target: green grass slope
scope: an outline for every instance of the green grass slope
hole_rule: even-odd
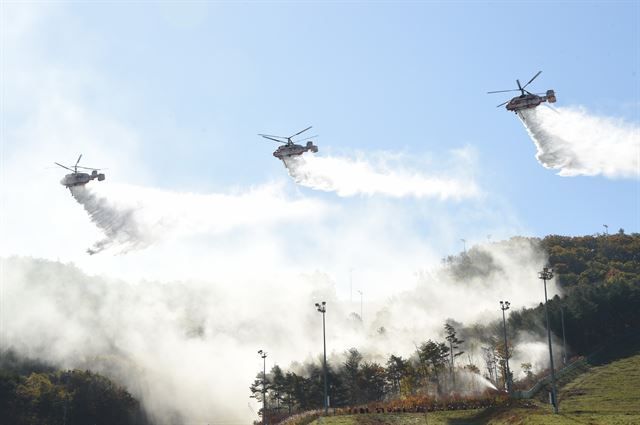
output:
[[[559,391],[560,412],[557,416],[553,414],[550,405],[535,401],[527,407],[494,408],[482,410],[454,411],[450,412],[429,412],[428,415],[407,413],[399,414],[384,414],[350,415],[322,418],[311,423],[315,425],[438,425],[442,424],[453,425],[515,424],[530,425],[580,424],[591,425],[623,425],[640,424],[640,351],[635,354],[603,365],[593,367],[570,382]]]

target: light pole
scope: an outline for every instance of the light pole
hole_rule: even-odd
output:
[[[261,349],[257,353],[262,357],[263,361],[263,392],[262,390],[263,396],[263,425],[267,425],[267,410],[266,387],[266,361],[267,353]]]
[[[360,317],[363,325],[364,325],[363,314],[363,292],[360,290],[356,291],[360,294],[361,302],[361,312]]]
[[[608,235],[608,226],[607,224],[603,224],[603,226],[605,229],[605,235]]]
[[[565,334],[564,315],[564,306],[561,305],[561,320],[563,339],[563,365],[566,366],[567,361],[566,340]]]
[[[554,413],[558,414],[557,391],[555,377],[555,372],[554,368],[553,355],[551,340],[550,325],[547,304],[548,303],[547,296],[546,282],[553,278],[553,271],[547,267],[544,267],[542,271],[538,273],[538,278],[544,280],[544,286],[545,302],[544,306],[546,319],[547,330],[549,350],[552,384],[552,401]]]
[[[464,239],[460,239],[460,240],[463,244],[463,253],[466,254],[466,240]]]
[[[352,274],[354,269],[352,268],[349,269],[350,285],[350,301],[351,305],[350,308],[352,307],[353,297],[353,287],[352,282],[353,284]]]
[[[500,301],[501,308],[503,317],[504,343],[505,349],[505,355],[506,373],[505,382],[507,389],[507,391],[510,395],[511,391],[511,377],[509,367],[509,356],[508,347],[506,326],[505,311],[510,308],[510,303],[507,301]]]
[[[324,414],[327,415],[328,413],[328,391],[327,374],[326,351],[326,341],[325,324],[326,302],[322,301],[321,303],[315,303],[315,306],[318,312],[322,313],[323,333],[323,364],[324,386]]]

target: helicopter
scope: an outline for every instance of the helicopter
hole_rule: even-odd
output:
[[[305,146],[294,143],[292,139],[295,137],[312,128],[312,126],[310,126],[288,137],[268,135],[264,134],[257,134],[265,138],[280,143],[284,143],[284,146],[280,146],[273,152],[273,156],[284,161],[285,158],[300,155],[308,151],[314,152],[318,152],[318,147],[310,140],[318,135],[308,137],[297,141],[298,142],[308,141]]]
[[[74,166],[68,167],[56,162],[53,163],[72,172],[71,174],[68,174],[59,182],[68,188],[76,186],[82,186],[86,184],[90,181],[96,179],[99,181],[105,180],[105,174],[97,172],[101,169],[84,167],[78,165],[82,157],[81,153]],[[78,172],[78,169],[91,170],[92,173]]]
[[[518,87],[518,89],[496,91],[486,92],[489,94],[516,91],[520,91],[521,95],[515,97],[508,101],[506,101],[496,106],[499,107],[506,105],[506,109],[515,113],[524,109],[535,108],[543,102],[554,103],[556,102],[556,98],[554,90],[547,90],[545,94],[534,94],[524,89],[540,75],[542,71],[538,71],[524,86],[521,86],[520,81],[516,80]]]

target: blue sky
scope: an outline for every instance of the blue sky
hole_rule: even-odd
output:
[[[485,91],[513,88],[517,77],[524,82],[540,69],[544,71],[532,87],[537,91],[555,88],[559,106],[580,106],[597,115],[619,118],[637,126],[640,101],[638,75],[640,29],[638,2],[529,2],[525,3],[429,2],[384,3],[294,2],[209,3],[205,2],[55,2],[47,3],[5,3],[5,18],[18,9],[46,10],[30,42],[42,65],[79,72],[69,95],[82,102],[82,108],[131,130],[138,141],[132,152],[132,165],[144,171],[136,175],[118,168],[118,164],[103,164],[90,141],[78,142],[90,165],[109,166],[109,179],[179,191],[213,192],[256,185],[288,177],[281,163],[270,156],[274,147],[255,133],[287,134],[312,124],[319,135],[320,154],[350,155],[388,151],[427,159],[434,168],[447,163],[452,150],[467,148],[475,155],[473,175],[485,194],[483,208],[509,209],[523,233],[539,236],[554,234],[581,235],[602,231],[602,224],[637,232],[640,224],[640,190],[638,180],[597,177],[560,177],[534,160],[535,148],[516,116],[496,106],[509,96],[487,95]],[[472,218],[475,203],[407,199],[394,201],[407,208],[434,209],[459,218],[460,236],[490,234],[494,225]],[[360,201],[298,187],[288,179],[289,190],[344,205]],[[15,106],[10,94],[5,97],[6,127],[11,128],[10,118],[28,121],[28,112]],[[77,154],[72,151],[59,154],[68,162]],[[12,63],[14,51],[8,50],[4,63]]]
[[[96,99],[97,107],[137,130],[144,139],[144,159],[153,171],[155,183],[163,187],[213,189],[235,184],[249,185],[283,173],[281,165],[269,156],[272,148],[254,135],[259,132],[285,134],[312,124],[318,132],[321,151],[398,150],[417,155],[426,151],[436,155],[468,144],[477,149],[482,183],[507,199],[534,234],[588,234],[601,230],[601,223],[638,232],[638,182],[590,177],[562,178],[536,164],[534,147],[515,116],[495,107],[506,96],[486,95],[485,91],[512,88],[516,78],[527,81],[537,70],[544,70],[534,86],[539,92],[553,87],[558,92],[559,105],[581,105],[598,114],[638,121],[639,6],[637,2],[563,3],[531,2],[523,4],[487,3],[289,3],[111,3],[91,4],[79,2],[58,4],[60,12],[49,25],[62,31],[48,32],[46,49],[52,61],[99,69],[113,84],[108,98]],[[228,158],[241,158],[244,164],[240,167]]]

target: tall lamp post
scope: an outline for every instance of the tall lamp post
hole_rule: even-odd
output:
[[[326,351],[326,341],[325,324],[326,302],[322,301],[321,303],[315,303],[315,306],[318,312],[322,313],[323,333],[323,364],[324,386],[324,414],[327,415],[328,413],[328,389],[327,374]]]
[[[363,324],[364,326],[363,313],[363,292],[360,290],[356,291],[360,294],[361,302],[361,306],[360,313],[361,311],[360,317]]]
[[[354,302],[353,301],[353,274],[354,268],[350,268],[349,270],[350,286],[350,303]]]
[[[553,272],[549,267],[544,267],[542,271],[538,273],[538,278],[543,280],[544,284],[545,303],[544,305],[546,320],[549,350],[552,384],[552,398],[553,410],[556,415],[558,413],[557,392],[555,376],[555,372],[553,358],[553,354],[551,340],[550,326],[547,303],[548,303],[547,297],[547,293],[546,282],[553,278]]]
[[[510,395],[511,391],[511,378],[509,366],[509,355],[507,337],[506,324],[505,311],[510,308],[510,303],[507,301],[500,301],[503,319],[504,341],[505,353],[506,375],[505,379],[505,383],[507,388],[507,391]]]
[[[263,425],[267,425],[267,408],[266,385],[266,361],[267,353],[261,349],[257,353],[262,357],[263,361],[263,388],[262,392],[263,396]]]
[[[562,356],[563,362],[563,366],[566,366],[567,361],[566,340],[565,334],[564,315],[564,306],[561,305],[561,321],[563,337],[563,358]]]

